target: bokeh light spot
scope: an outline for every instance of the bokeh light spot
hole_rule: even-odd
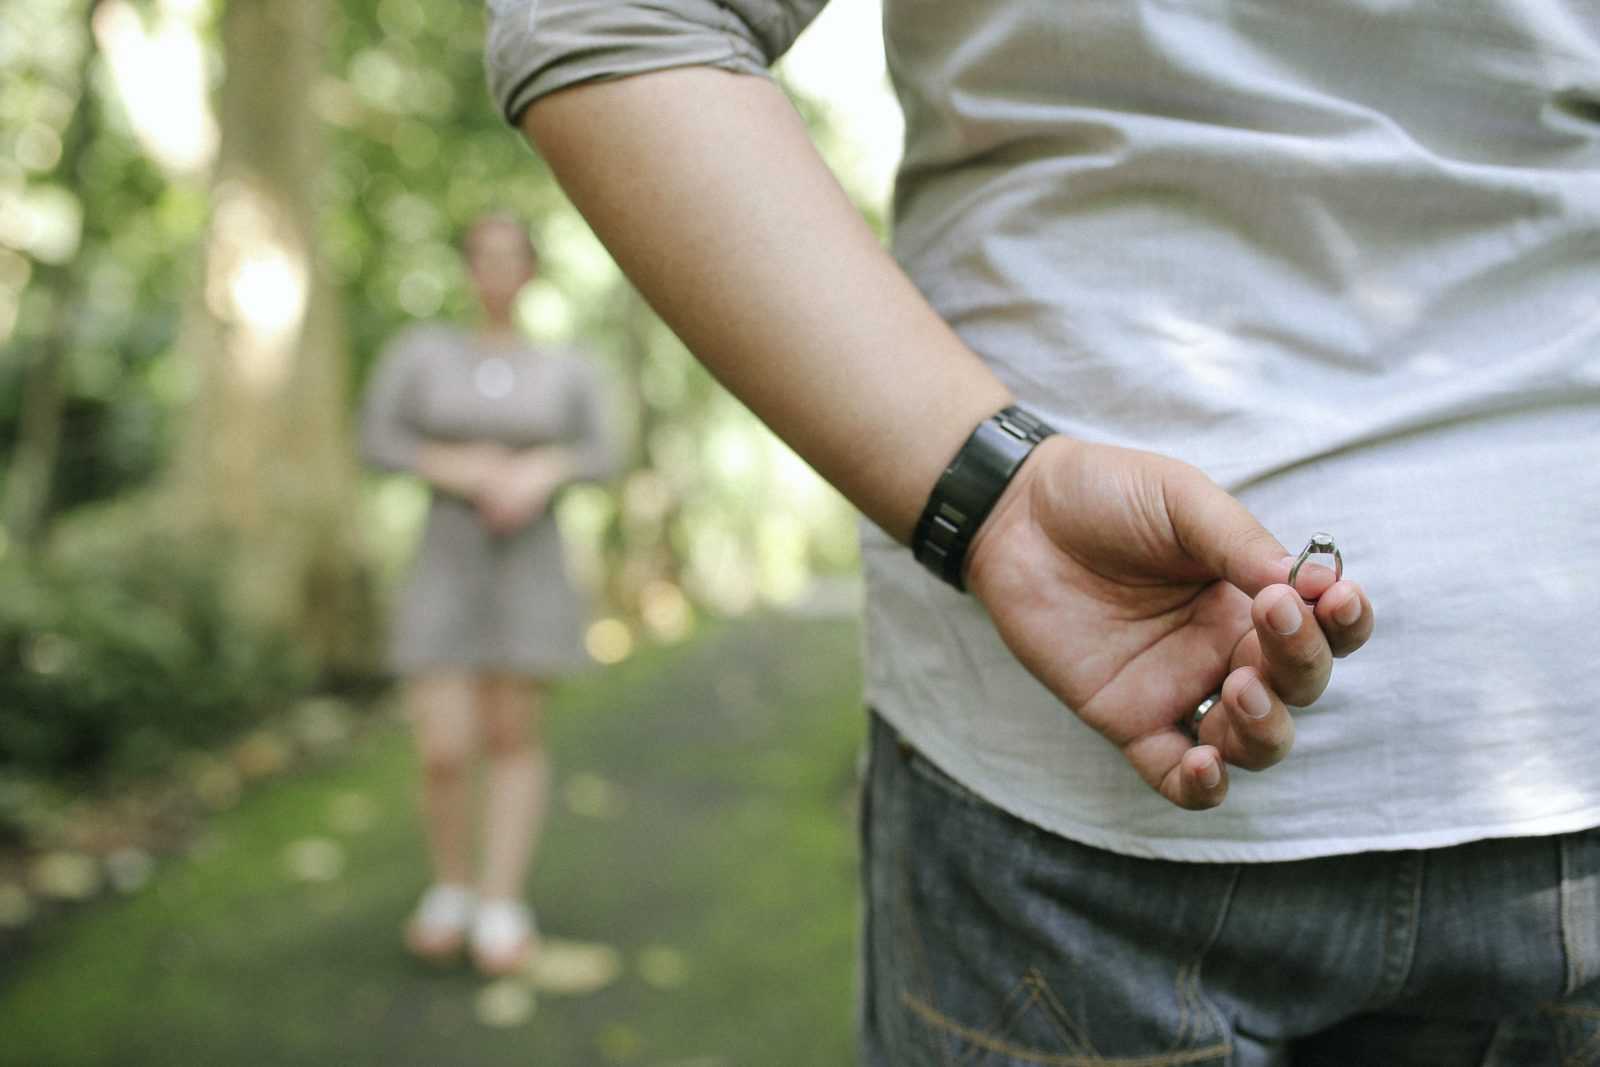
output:
[[[48,172],[59,162],[62,151],[62,142],[55,130],[41,123],[35,122],[23,127],[16,136],[13,147],[16,160],[25,168],[38,172]]]
[[[591,656],[601,664],[618,664],[633,652],[634,639],[626,623],[613,617],[594,621],[585,634],[585,645]]]

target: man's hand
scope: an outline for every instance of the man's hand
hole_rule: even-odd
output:
[[[537,448],[522,453],[510,453],[480,486],[472,498],[481,519],[495,535],[506,536],[523,528],[543,515],[555,490],[567,480],[571,464],[564,449],[556,448]]]
[[[1020,470],[980,530],[968,556],[966,579],[1018,660],[1081,718],[1112,742],[1150,785],[1179,807],[1202,810],[1221,803],[1227,790],[1226,762],[1254,771],[1274,765],[1289,753],[1295,728],[1285,705],[1307,706],[1321,696],[1331,676],[1332,661],[1361,647],[1373,631],[1373,609],[1358,585],[1312,564],[1301,567],[1296,590],[1285,584],[1294,557],[1235,500],[1196,468],[1166,456],[1055,437],[1042,441]],[[1185,730],[1196,704],[1220,688],[1224,699],[1203,721],[1198,743]]]

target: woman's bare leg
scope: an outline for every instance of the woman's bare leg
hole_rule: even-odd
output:
[[[484,843],[484,871],[479,893],[484,900],[521,900],[527,873],[543,824],[548,795],[549,763],[542,741],[541,720],[542,693],[537,680],[513,675],[485,675],[479,679],[479,714],[487,759],[487,785]]]
[[[407,681],[407,706],[414,723],[423,774],[422,811],[435,883],[440,885],[469,886],[472,880],[472,816],[471,793],[473,763],[477,748],[479,723],[475,714],[476,693],[473,676],[464,673],[440,672],[415,676]]]

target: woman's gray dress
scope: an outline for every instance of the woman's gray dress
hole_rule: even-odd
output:
[[[569,577],[558,527],[549,513],[508,536],[489,533],[470,502],[437,489],[433,491],[424,534],[393,620],[390,662],[405,675],[441,669],[497,670],[545,678],[570,672],[587,664],[582,638],[588,608]],[[387,470],[412,471],[423,443],[494,442],[513,449],[562,444],[575,452],[579,480],[606,478],[616,461],[603,416],[603,400],[593,367],[575,353],[530,347],[488,348],[462,330],[423,326],[400,336],[383,355],[366,395],[361,418],[361,449],[366,460]]]

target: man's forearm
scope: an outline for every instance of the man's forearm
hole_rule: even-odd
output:
[[[818,471],[890,534],[906,542],[938,474],[976,424],[1011,400],[1008,390],[942,321],[879,244],[818,155],[792,106],[775,85],[763,79],[704,68],[684,68],[564,89],[533,104],[522,124],[574,202],[645,297],[713,373]]]

